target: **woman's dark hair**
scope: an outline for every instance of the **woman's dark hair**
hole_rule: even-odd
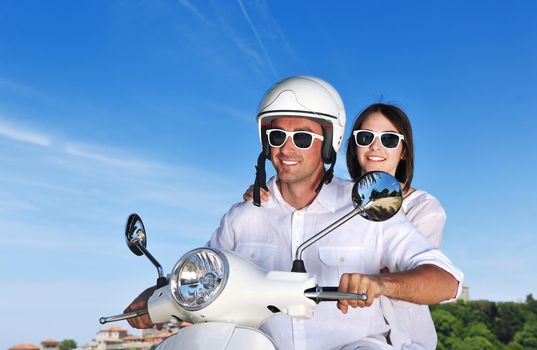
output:
[[[403,148],[404,159],[400,160],[397,167],[395,176],[400,182],[404,184],[403,192],[406,192],[410,188],[413,177],[414,165],[414,154],[412,132],[411,124],[406,114],[398,107],[393,105],[380,103],[375,103],[363,110],[355,121],[350,135],[347,141],[346,157],[348,170],[351,177],[354,181],[358,180],[362,174],[362,170],[356,155],[356,147],[352,131],[360,129],[367,117],[374,113],[380,113],[388,119],[396,127],[398,132],[404,135]]]

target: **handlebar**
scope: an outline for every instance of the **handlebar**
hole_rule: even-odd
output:
[[[148,314],[148,310],[146,309],[141,309],[134,311],[130,312],[112,316],[106,317],[101,317],[99,320],[100,324],[105,324],[109,322],[113,322],[123,320],[129,319]]]
[[[348,293],[338,292],[338,287],[326,287],[316,286],[318,287],[308,289],[304,291],[304,295],[308,298],[314,300],[317,304],[321,301],[326,301],[349,300],[359,300],[364,301],[368,299],[368,295],[364,293]]]

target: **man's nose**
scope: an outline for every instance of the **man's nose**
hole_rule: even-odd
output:
[[[297,149],[293,142],[291,135],[289,138],[288,136],[284,143],[281,147],[281,151],[285,153],[286,152],[295,152]]]

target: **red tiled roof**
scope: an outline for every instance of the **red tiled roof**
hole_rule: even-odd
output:
[[[46,339],[42,341],[41,344],[46,345],[58,345],[60,342],[54,339]]]
[[[122,327],[118,326],[113,326],[106,329],[101,330],[98,332],[110,332],[114,331],[121,332],[127,332],[128,330]]]
[[[39,346],[32,344],[18,344],[13,346],[8,350],[38,350],[40,349]]]
[[[142,338],[138,336],[128,335],[130,336],[126,336],[121,339],[124,341],[141,341],[142,339]]]

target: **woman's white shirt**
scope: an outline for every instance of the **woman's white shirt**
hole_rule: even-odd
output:
[[[440,247],[442,235],[446,220],[446,214],[440,202],[430,194],[421,190],[416,190],[405,198],[402,205],[402,209],[409,220],[427,240],[437,248]]]
[[[385,317],[391,329],[390,334],[390,340],[395,349],[435,349],[437,341],[436,331],[434,325],[428,306],[414,304],[402,301],[392,300],[386,297],[381,297],[381,306]],[[405,198],[402,205],[402,209],[409,220],[428,241],[437,248],[440,246],[442,235],[446,220],[446,214],[442,206],[438,200],[427,192],[419,190],[416,190]]]

